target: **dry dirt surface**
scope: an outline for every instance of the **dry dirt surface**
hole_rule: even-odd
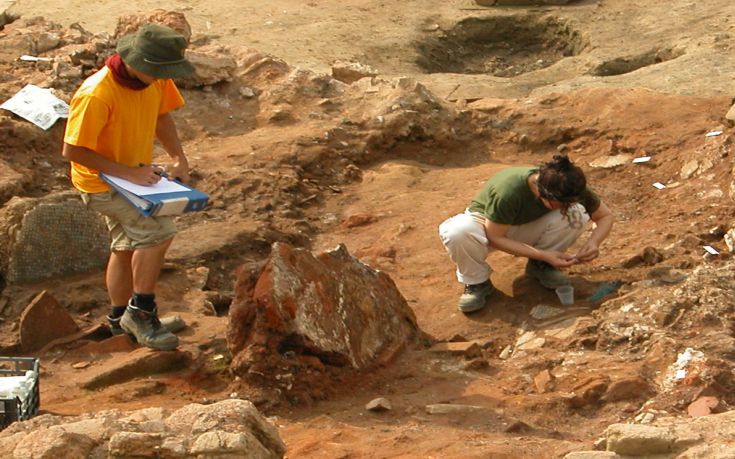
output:
[[[732,226],[732,131],[724,116],[731,105],[735,6],[731,0],[646,2],[627,0],[582,0],[554,6],[517,5],[484,7],[467,0],[382,1],[358,0],[297,2],[292,0],[141,1],[18,0],[7,10],[22,21],[39,15],[67,30],[75,23],[91,33],[113,35],[119,16],[158,8],[184,13],[192,28],[192,43],[252,48],[314,73],[327,75],[335,61],[356,62],[372,67],[384,83],[408,77],[424,85],[452,115],[447,126],[416,123],[402,132],[359,143],[359,130],[379,132],[380,128],[344,124],[335,132],[334,113],[348,121],[355,111],[344,103],[327,116],[328,95],[312,101],[307,94],[290,94],[288,117],[265,116],[259,102],[239,97],[234,83],[185,90],[188,106],[175,117],[194,169],[195,184],[214,198],[207,212],[180,218],[182,234],[175,242],[158,291],[162,311],[180,313],[190,325],[181,335],[182,347],[194,355],[191,368],[87,392],[77,386],[90,368],[111,365],[113,359],[63,346],[42,354],[42,410],[47,413],[74,414],[106,408],[132,409],[218,400],[232,396],[225,337],[235,269],[241,264],[266,258],[271,242],[284,241],[319,252],[343,242],[353,255],[392,276],[432,342],[478,341],[483,351],[472,355],[448,355],[408,348],[391,366],[324,382],[324,398],[307,402],[271,404],[263,409],[278,427],[290,458],[488,457],[509,458],[562,457],[570,451],[589,450],[607,425],[632,421],[647,413],[686,417],[688,405],[703,393],[718,397],[722,411],[735,404],[732,354],[733,314],[729,295],[710,292],[729,287],[729,251],[724,236]],[[505,165],[538,164],[561,150],[570,153],[618,219],[597,261],[572,268],[578,302],[555,321],[542,321],[530,314],[538,304],[558,306],[555,296],[523,276],[524,260],[497,253],[490,255],[496,292],[487,308],[467,317],[454,307],[461,290],[437,235],[438,224],[463,209],[486,178]],[[0,158],[34,181],[23,186],[21,196],[37,196],[70,188],[60,153],[61,125],[42,133],[6,113],[0,121]],[[46,288],[84,325],[99,324],[107,310],[102,272],[35,285],[6,287],[3,333],[10,338],[22,306],[40,290]],[[26,84],[44,80],[1,50],[16,21],[0,31],[0,95],[4,100]],[[672,388],[664,374],[687,347],[707,350],[711,367],[684,388]],[[477,408],[443,415],[427,414],[425,406],[440,403],[471,405]],[[205,315],[192,288],[207,272],[205,294],[215,311]],[[393,410],[381,413],[366,412],[365,403],[380,396],[390,399]],[[606,282],[620,287],[601,301],[591,297]],[[723,255],[706,257],[703,245],[715,246]],[[517,339],[530,331],[536,345],[524,345]],[[632,164],[632,158],[651,155],[649,163]],[[360,97],[349,100],[364,110]]]

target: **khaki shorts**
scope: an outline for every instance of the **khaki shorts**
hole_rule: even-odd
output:
[[[87,207],[103,215],[110,232],[111,240],[110,251],[131,251],[157,245],[172,238],[176,233],[176,228],[172,217],[147,217],[138,212],[132,204],[119,194],[113,191],[97,193],[81,193],[81,197]]]

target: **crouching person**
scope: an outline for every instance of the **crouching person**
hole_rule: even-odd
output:
[[[483,308],[494,289],[489,279],[491,269],[486,260],[490,250],[497,249],[513,255],[529,258],[525,270],[527,276],[537,279],[542,286],[550,289],[570,284],[570,279],[560,270],[578,263],[589,262],[598,257],[600,244],[609,234],[613,225],[613,214],[594,192],[589,189],[583,171],[566,156],[558,155],[540,167],[510,167],[502,170],[488,180],[474,198],[465,212],[449,218],[439,226],[439,234],[450,258],[455,263],[457,280],[465,286],[458,303],[458,309],[466,314]],[[576,254],[567,253],[567,249],[581,236],[590,220],[596,224],[588,239]]]

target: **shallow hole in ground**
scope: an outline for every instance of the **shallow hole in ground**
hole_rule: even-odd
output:
[[[460,22],[442,36],[429,38],[415,44],[419,55],[415,63],[427,73],[489,74],[500,77],[511,77],[548,67],[566,57],[578,55],[587,45],[581,34],[564,21],[553,17],[541,17],[533,15],[479,18],[469,18]]]
[[[665,48],[663,49],[654,49],[639,55],[626,57],[620,57],[610,60],[604,62],[595,68],[591,73],[597,76],[611,76],[620,75],[632,72],[641,68],[657,64],[678,58],[684,54],[684,50],[673,48]]]

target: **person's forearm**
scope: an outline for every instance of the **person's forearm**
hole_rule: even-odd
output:
[[[171,115],[167,113],[158,117],[156,128],[156,136],[166,152],[177,162],[186,162],[187,160],[184,154],[174,121]]]
[[[64,143],[62,151],[63,157],[73,162],[77,163],[94,170],[113,176],[123,178],[137,184],[145,186],[149,186],[158,182],[161,178],[155,168],[150,166],[140,167],[130,167],[110,160],[87,148],[72,145]]]
[[[82,165],[88,168],[114,176],[122,177],[126,177],[130,168],[126,166],[110,160],[89,149],[82,147],[64,143],[62,151],[62,156],[71,161]]]
[[[596,227],[592,232],[588,240],[596,244],[598,247],[602,242],[610,233],[614,222],[614,217],[610,214],[605,216],[594,222]]]

